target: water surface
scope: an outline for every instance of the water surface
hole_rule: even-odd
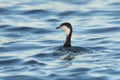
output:
[[[42,0],[44,1],[38,0],[0,0],[0,80],[57,80],[120,80],[120,41],[120,1],[118,0],[76,0],[72,1],[68,0],[62,0],[58,1],[54,0]],[[94,51],[91,52],[77,53],[72,60],[62,60],[68,54],[59,54],[63,52],[56,51],[56,47],[61,46],[65,39],[65,34],[60,30],[54,29],[60,24],[64,22],[70,22],[73,26],[72,45],[81,47],[88,48],[88,47]]]

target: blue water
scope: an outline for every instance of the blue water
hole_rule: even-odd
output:
[[[0,0],[0,80],[120,80],[120,0],[58,0],[4,0]],[[72,60],[68,60],[64,59],[69,53],[68,52],[64,53],[56,50],[59,46],[63,45],[65,38],[65,33],[61,30],[56,30],[55,28],[64,22],[69,22],[73,25],[72,45],[91,49],[91,51],[79,53],[79,52],[75,55],[73,54]]]

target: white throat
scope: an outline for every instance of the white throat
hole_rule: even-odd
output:
[[[66,26],[61,26],[61,30],[62,28],[66,33],[66,35],[69,35],[70,33],[70,29]]]

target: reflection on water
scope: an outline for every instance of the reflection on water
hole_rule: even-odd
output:
[[[120,26],[119,28],[120,22],[120,1],[118,0],[76,0],[72,1],[66,0],[57,1],[53,0],[48,1],[32,0],[19,0],[21,1],[15,0],[0,0],[0,80],[22,80],[20,79],[29,80],[120,80],[120,70],[119,65],[120,67],[119,61],[120,51],[119,46],[120,40]],[[85,52],[77,53],[77,55],[73,54],[72,56],[73,60],[61,60],[70,54],[69,52],[63,52],[57,51],[58,46],[62,45],[65,39],[65,35],[62,31],[54,29],[62,22],[70,22],[73,26],[72,45],[87,48],[89,47],[92,50],[89,52]]]

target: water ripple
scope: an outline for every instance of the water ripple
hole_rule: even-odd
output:
[[[6,60],[0,60],[0,65],[3,66],[13,65],[16,64],[16,65],[21,63],[21,60],[19,59],[10,59]]]
[[[11,26],[7,27],[7,25],[3,25],[3,30],[7,32],[21,32],[26,33],[24,32],[29,32],[37,34],[42,33],[46,33],[47,31],[47,33],[52,31],[48,30],[47,30],[43,28],[38,28],[26,27],[22,26],[24,27],[20,26],[22,27],[13,27]],[[6,27],[6,28],[5,29],[5,27]]]
[[[120,22],[120,1],[118,0],[74,0],[62,0],[58,1],[54,0],[49,0],[51,1],[46,0],[40,1],[42,0],[0,0],[0,80],[44,80],[92,80],[120,80],[119,73],[120,75],[120,70],[119,66],[120,56],[120,28],[119,26]],[[60,24],[64,22],[70,22],[73,26],[72,45],[79,47],[84,47],[84,49],[89,49],[84,52],[84,50],[80,53],[74,49],[72,53],[64,50],[60,52],[59,46],[63,44],[65,39],[65,34],[60,30],[54,29]],[[73,59],[64,59],[69,57]]]
[[[22,14],[33,14],[31,15],[35,14],[39,14],[43,13],[41,14],[50,13],[48,11],[44,10],[28,10],[30,11],[26,11]]]
[[[89,33],[98,33],[96,34],[106,33],[115,32],[119,32],[120,28],[118,27],[114,27],[110,28],[100,28],[94,29],[90,29],[84,32]]]
[[[23,66],[24,65],[35,65],[42,66],[46,66],[46,64],[38,62],[39,61],[34,60],[31,60],[24,62]]]

